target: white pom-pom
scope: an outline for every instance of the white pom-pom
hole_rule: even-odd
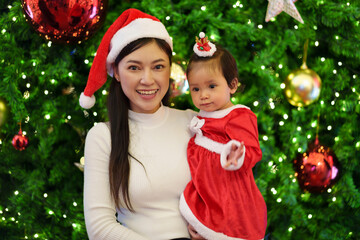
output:
[[[82,92],[79,99],[79,103],[81,107],[85,109],[89,109],[93,107],[95,105],[96,99],[94,95],[90,96],[92,97],[85,96],[83,92]]]
[[[200,32],[199,35],[200,38],[204,38],[205,37],[205,33],[204,32]]]

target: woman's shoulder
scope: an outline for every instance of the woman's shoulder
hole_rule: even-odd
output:
[[[87,134],[87,139],[92,138],[106,138],[110,137],[109,122],[99,122],[90,129]]]

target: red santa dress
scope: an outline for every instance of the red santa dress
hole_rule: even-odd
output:
[[[255,114],[248,108],[242,105],[237,105],[223,110],[212,112],[200,111],[198,115],[191,120],[190,128],[195,134],[190,140],[188,144],[187,156],[192,178],[186,187],[180,199],[180,210],[185,219],[193,226],[200,235],[209,240],[230,240],[241,239],[256,240],[264,238],[267,224],[267,212],[265,202],[255,182],[252,170],[256,163],[261,160],[262,155],[258,140],[257,119]],[[238,160],[237,166],[232,165],[225,167],[232,143],[240,146],[242,141],[246,147],[244,153]]]

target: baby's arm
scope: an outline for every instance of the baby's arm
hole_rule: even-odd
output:
[[[258,138],[257,122],[256,115],[248,109],[243,108],[237,110],[231,120],[230,119],[225,128],[225,132],[231,140],[225,144],[224,150],[221,156],[221,166],[227,170],[233,170],[242,169],[246,170],[253,167],[257,162],[261,160],[262,155],[259,143]],[[241,150],[239,149],[243,149],[243,155],[240,154]],[[226,166],[229,161],[231,165]],[[238,156],[237,161],[236,160],[236,156]],[[235,147],[238,151],[236,152]],[[236,162],[236,166],[234,163]],[[236,147],[232,146],[235,145]]]

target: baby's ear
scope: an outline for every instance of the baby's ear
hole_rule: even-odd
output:
[[[238,82],[239,84],[238,78],[234,78],[231,82],[230,86],[231,92],[230,90],[231,94],[234,94],[236,91],[238,87]]]

